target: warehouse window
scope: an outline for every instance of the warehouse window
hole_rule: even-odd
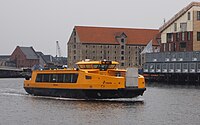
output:
[[[197,41],[200,41],[200,32],[197,32]]]
[[[173,41],[173,33],[167,33],[167,42],[169,42]]]
[[[197,20],[200,20],[200,11],[197,11]]]
[[[189,32],[187,32],[187,40],[190,41],[191,39],[191,33]]]
[[[177,31],[177,23],[174,23],[174,31]]]
[[[188,20],[192,19],[191,18],[191,14],[192,13],[188,12]]]
[[[182,35],[182,41],[186,40],[185,39],[185,33],[183,31],[181,37]]]
[[[182,32],[187,31],[187,23],[180,23],[180,29]]]
[[[182,42],[184,43],[180,43],[180,48],[186,48],[186,42]]]
[[[179,33],[176,33],[176,41],[179,41]]]
[[[121,39],[121,43],[124,43],[124,39]]]

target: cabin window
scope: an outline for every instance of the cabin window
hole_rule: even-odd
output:
[[[90,64],[80,64],[78,65],[80,69],[92,69],[92,65]],[[94,56],[93,58],[95,58]]]
[[[45,74],[42,76],[43,82],[48,82],[49,80],[49,75],[47,74]]]
[[[99,68],[99,65],[98,64],[94,64],[93,67],[95,69]]]
[[[64,74],[57,74],[56,77],[58,79],[56,79],[58,83],[60,83],[64,82]],[[54,73],[54,75],[55,75],[55,74]]]
[[[76,83],[78,78],[78,73],[66,73],[64,74],[38,74],[36,78],[36,82],[43,82],[58,83]]]
[[[49,82],[57,82],[58,79],[56,74],[49,74],[50,79]]]
[[[90,65],[85,65],[86,70],[87,69],[91,69],[92,67],[92,65],[88,64]],[[95,58],[94,56],[93,58]]]
[[[109,69],[113,69],[117,66],[114,64],[110,65],[108,67]]]
[[[36,78],[36,82],[41,82],[42,80],[42,75],[40,74],[38,74]]]
[[[85,65],[78,65],[80,69],[84,69],[85,67]]]

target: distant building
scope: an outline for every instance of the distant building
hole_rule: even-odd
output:
[[[39,65],[44,66],[46,63],[47,62],[44,57],[45,55],[41,52],[36,52],[36,53],[39,57]]]
[[[193,2],[184,8],[168,21],[169,22],[164,23],[164,25],[160,27],[161,39],[161,51],[165,52],[168,51],[200,51],[200,2]]]
[[[73,30],[70,38],[68,42],[68,67],[73,67],[77,61],[86,60],[84,59],[101,60],[114,60],[120,62],[120,67],[125,68],[125,67],[140,66],[143,64],[144,60],[144,55],[140,54],[146,45],[152,40],[153,40],[153,48],[155,49],[159,47],[158,41],[160,40],[159,35],[159,31],[155,29],[144,29],[124,28],[120,28],[98,27],[76,26],[75,26]]]
[[[16,64],[12,61],[10,61],[10,55],[4,55],[0,56],[0,67],[16,67]]]
[[[34,66],[35,64],[39,64],[40,60],[39,57],[33,48],[34,47],[21,47],[17,46],[13,53],[12,52],[11,57],[10,59],[16,63],[16,67],[20,68],[23,67],[30,67],[30,68]]]
[[[12,54],[8,59],[15,64],[17,68],[32,68],[34,66],[40,66],[42,67],[46,65],[46,66],[49,65],[66,65],[66,58],[64,57],[59,57],[60,59],[58,60],[54,57],[50,55],[45,55],[41,52],[37,52],[32,48],[34,47],[21,47],[17,46],[15,50],[14,50]],[[0,63],[1,65],[1,61],[0,60]],[[1,59],[1,56],[0,58]]]

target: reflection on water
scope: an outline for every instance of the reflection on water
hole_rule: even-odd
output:
[[[0,125],[3,124],[15,125],[18,124],[28,124],[33,125],[44,124],[53,125],[57,124],[62,125],[66,124],[71,125],[88,125],[92,124],[99,125],[109,124],[120,125],[134,124],[151,125],[159,125],[164,124],[169,125],[177,125],[181,124],[198,125],[200,122],[199,117],[200,119],[200,95],[199,97],[200,90],[197,86],[186,86],[159,84],[152,84],[147,86],[147,90],[142,97],[135,98],[131,99],[115,99],[93,100],[85,100],[65,98],[49,97],[42,97],[29,95],[24,91],[23,86],[23,79],[0,79]]]

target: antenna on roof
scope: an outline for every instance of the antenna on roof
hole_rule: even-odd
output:
[[[165,23],[166,21],[164,17],[163,21],[165,25]]]

